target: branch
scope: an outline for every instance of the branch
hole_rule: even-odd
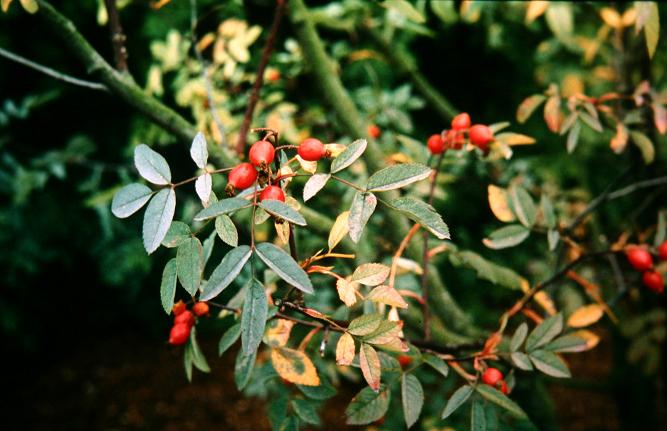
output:
[[[114,53],[114,57],[116,64],[116,69],[124,73],[128,73],[128,66],[127,62],[128,54],[125,45],[126,37],[122,28],[116,4],[116,0],[104,0],[109,20],[109,27],[112,45]]]

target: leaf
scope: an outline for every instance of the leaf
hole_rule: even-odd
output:
[[[481,396],[487,400],[508,411],[512,415],[520,419],[524,419],[528,417],[521,407],[501,392],[488,385],[482,384],[476,386],[475,389]]]
[[[236,228],[233,222],[229,216],[225,214],[218,216],[215,220],[215,229],[217,233],[221,240],[232,247],[236,247],[238,244],[238,233]]]
[[[306,221],[301,214],[300,214],[293,208],[287,204],[278,200],[268,199],[260,202],[259,206],[272,215],[285,220],[296,225],[305,226],[307,225]]]
[[[351,281],[359,283],[368,286],[377,286],[386,280],[391,269],[386,265],[375,263],[366,263],[368,264],[363,264],[356,268],[352,276]]]
[[[530,359],[538,370],[550,376],[560,378],[568,378],[572,376],[566,364],[562,360],[562,359],[555,354],[551,352],[543,350],[535,350],[529,354]]]
[[[399,197],[391,201],[389,205],[426,229],[439,239],[450,239],[450,235],[449,230],[442,218],[431,205],[416,199],[409,197]]]
[[[543,95],[539,94],[535,94],[528,97],[522,101],[517,110],[516,116],[518,123],[525,123],[528,119],[533,113],[547,98]],[[532,4],[536,2],[531,2]]]
[[[205,173],[197,178],[195,182],[195,190],[202,203],[206,205],[209,201],[212,190],[212,178],[209,173]]]
[[[510,222],[515,220],[515,216],[509,205],[509,194],[505,189],[489,184],[487,188],[489,205],[491,210],[498,220],[505,222]]]
[[[401,331],[401,327],[394,321],[383,320],[378,327],[371,333],[363,337],[364,342],[380,346],[387,344],[391,344],[397,341]]]
[[[449,368],[445,361],[439,357],[432,354],[424,354],[422,357],[425,363],[432,367],[435,370],[446,378],[449,372]]]
[[[408,308],[408,304],[403,298],[397,290],[387,285],[382,285],[375,288],[366,296],[366,300],[370,301],[389,305],[394,307],[401,308]]]
[[[513,186],[509,188],[509,193],[511,206],[519,221],[525,226],[529,228],[533,226],[535,222],[537,213],[537,209],[529,193],[522,186]]]
[[[546,11],[549,6],[549,1],[537,0],[533,0],[527,3],[527,7],[525,19],[526,24],[529,24],[546,12]]]
[[[257,351],[255,351],[250,355],[245,355],[243,349],[239,349],[236,359],[234,377],[236,386],[239,391],[243,390],[250,380],[256,359]]]
[[[590,304],[577,308],[568,318],[567,325],[573,328],[582,328],[596,323],[604,314],[603,308],[598,304]]]
[[[473,399],[471,407],[471,418],[470,431],[486,431],[487,429],[486,416],[483,403],[480,399]]]
[[[530,352],[546,344],[555,338],[559,334],[560,334],[563,328],[563,319],[562,314],[558,313],[557,315],[551,316],[546,319],[535,328],[528,337],[526,343],[526,351]]]
[[[469,385],[464,385],[455,391],[451,397],[447,402],[443,411],[441,415],[441,419],[445,419],[453,413],[466,402],[471,395],[473,391],[473,387]]]
[[[512,224],[499,229],[491,233],[488,238],[483,239],[484,245],[492,249],[502,249],[516,246],[529,237],[531,231],[524,226],[516,224]]]
[[[199,346],[196,337],[196,328],[193,327],[190,333],[189,346],[192,350],[192,362],[196,368],[203,372],[210,372],[210,368],[206,360],[204,355]]]
[[[507,288],[517,290],[521,289],[521,277],[510,269],[498,265],[485,259],[478,254],[470,251],[462,251],[460,252],[454,252],[450,253],[450,260],[454,266],[464,266],[475,270],[478,277]]]
[[[586,112],[579,112],[578,116],[587,126],[594,130],[598,132],[602,132],[603,130],[602,124],[600,122],[596,112],[593,107],[592,109],[596,116],[591,115]]]
[[[219,295],[224,289],[230,285],[239,274],[250,257],[252,252],[249,246],[242,245],[231,250],[227,253],[211,275],[200,297],[200,301],[207,301]]]
[[[358,336],[364,336],[370,334],[378,328],[380,324],[383,320],[383,316],[380,314],[374,313],[372,314],[365,314],[351,321],[347,329],[350,334]]]
[[[523,370],[529,371],[533,369],[533,367],[529,358],[527,354],[520,352],[516,351],[511,353],[511,358],[513,363],[519,368]]]
[[[616,133],[610,142],[610,147],[614,153],[619,154],[623,152],[627,145],[629,137],[629,132],[626,126],[623,123],[619,122],[616,125]]]
[[[320,380],[314,365],[304,352],[283,347],[272,348],[271,355],[272,364],[277,373],[284,379],[293,383],[306,386],[320,386]]]
[[[340,337],[336,347],[336,363],[339,365],[351,365],[355,355],[355,346],[354,339],[349,333],[345,332]]]
[[[172,222],[161,244],[166,247],[170,248],[174,248],[180,246],[184,242],[192,237],[192,233],[190,227],[186,224],[180,221],[172,221]]]
[[[304,203],[310,199],[318,193],[327,183],[331,176],[330,174],[315,174],[309,178],[304,186],[303,195]]]
[[[650,164],[654,161],[655,155],[655,151],[654,146],[650,139],[644,134],[640,132],[636,131],[630,131],[630,135],[634,144],[639,148],[646,165]]]
[[[546,194],[542,194],[540,204],[545,225],[550,229],[555,228],[557,221],[552,202],[551,201]]]
[[[314,293],[312,284],[307,274],[290,255],[280,248],[270,243],[265,242],[257,245],[256,250],[257,254],[263,262],[277,274],[281,278],[291,285],[306,293]]]
[[[338,243],[348,234],[349,230],[349,225],[348,221],[349,219],[350,211],[345,211],[339,215],[333,225],[329,234],[328,243],[329,251],[333,250]]]
[[[562,114],[560,109],[561,101],[560,97],[556,95],[549,97],[544,107],[544,118],[547,125],[550,131],[557,134],[560,130],[562,122]]]
[[[655,102],[651,105],[654,112],[653,118],[655,126],[659,133],[663,135],[667,132],[667,108],[663,105]]]
[[[644,31],[648,53],[650,58],[652,58],[656,50],[660,32],[660,28],[658,4],[652,1],[634,2],[637,12],[636,27],[638,31],[643,29]]]
[[[349,235],[353,242],[357,243],[359,240],[366,224],[373,213],[377,204],[377,199],[373,193],[363,193],[357,192],[354,197],[349,213],[348,221],[349,231]]]
[[[365,150],[368,142],[364,139],[358,139],[353,142],[339,155],[334,159],[331,165],[331,173],[336,173],[348,167],[362,155]]]
[[[456,22],[458,18],[457,12],[454,7],[454,1],[430,1],[429,4],[433,13],[439,17],[445,24],[451,24]]]
[[[145,249],[149,254],[156,250],[164,238],[171,224],[174,215],[176,203],[176,198],[174,190],[170,188],[165,188],[158,192],[150,201],[144,214],[143,225],[143,241]]]
[[[133,214],[146,204],[152,196],[153,192],[150,188],[142,184],[134,183],[125,186],[116,193],[113,198],[111,208],[113,215],[119,218],[126,218]]]
[[[514,352],[518,350],[525,340],[528,333],[528,325],[524,322],[516,329],[511,339],[510,344],[510,351]]]
[[[379,171],[372,175],[368,180],[366,187],[368,191],[374,192],[394,190],[427,178],[432,174],[433,170],[427,166],[419,164],[406,164],[408,163],[390,166]]]
[[[241,335],[242,347],[245,354],[248,355],[257,350],[258,347],[262,340],[268,312],[268,303],[263,285],[253,277],[247,283],[245,299],[241,319]]]
[[[309,386],[297,385],[298,389],[306,396],[311,399],[316,400],[326,400],[336,395],[336,389],[326,380],[326,376],[322,376],[320,379],[320,386]]]
[[[192,142],[190,149],[190,153],[191,157],[195,163],[200,169],[204,169],[206,165],[208,160],[208,156],[207,145],[204,135],[200,132],[198,132]]]
[[[173,258],[168,261],[163,270],[160,289],[161,303],[164,310],[168,315],[171,314],[173,308],[176,288],[177,284],[176,265],[176,258]]]
[[[391,9],[408,19],[419,24],[423,24],[426,20],[424,16],[409,2],[406,0],[386,0],[380,5],[386,8]]]
[[[566,148],[567,152],[571,154],[575,149],[577,145],[581,129],[581,122],[575,122],[570,130],[569,130],[566,142]]]
[[[219,215],[231,213],[244,207],[250,206],[253,204],[244,199],[235,197],[233,198],[223,199],[212,204],[198,213],[194,217],[194,221],[202,221],[219,216]]]
[[[293,399],[291,403],[294,410],[298,417],[308,424],[319,425],[321,422],[313,403],[306,400],[300,399]]]
[[[339,278],[341,279],[337,279],[336,284],[337,291],[340,299],[346,306],[351,307],[357,302],[357,290],[358,284],[345,279]]]
[[[535,144],[536,140],[529,136],[521,134],[510,132],[504,132],[506,133],[501,133],[495,136],[495,140],[502,142],[509,146],[528,145]]]
[[[134,163],[140,175],[151,183],[158,185],[166,185],[171,183],[171,174],[169,166],[163,156],[153,150],[145,144],[141,144],[135,148],[134,157]]]
[[[241,323],[237,323],[232,326],[224,333],[219,342],[218,349],[218,353],[221,357],[239,338],[241,334]]]
[[[359,392],[352,400],[345,411],[347,417],[346,424],[351,425],[366,425],[380,419],[386,414],[390,400],[390,391],[385,387],[381,387],[380,391],[376,392],[367,387]]]
[[[582,352],[590,349],[596,345],[599,340],[599,337],[590,331],[586,330],[581,330],[557,338],[542,347],[543,350],[555,352]]]
[[[549,27],[558,39],[567,41],[570,38],[573,31],[574,23],[574,19],[571,5],[558,2],[550,2],[545,14],[546,21]]]
[[[359,363],[364,377],[370,388],[377,392],[380,388],[381,368],[379,358],[374,348],[368,344],[362,342],[359,353]]]
[[[197,293],[200,285],[201,275],[203,268],[203,250],[199,238],[192,237],[180,244],[177,250],[176,262],[178,279],[188,293],[193,296]]]
[[[411,374],[403,374],[401,381],[401,387],[402,403],[405,421],[408,428],[409,428],[416,423],[420,415],[424,401],[424,394],[422,386],[417,377]]]
[[[551,229],[547,231],[547,236],[549,251],[551,251],[555,250],[556,246],[557,246],[560,239],[560,235],[558,231],[555,229]]]
[[[25,11],[31,14],[33,14],[37,12],[39,8],[39,6],[36,0],[20,0],[20,2]]]

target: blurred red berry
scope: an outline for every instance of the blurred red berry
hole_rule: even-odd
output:
[[[169,337],[169,343],[173,345],[181,345],[185,343],[188,339],[190,335],[191,328],[188,324],[184,323],[179,323],[174,325],[171,329]]]
[[[503,394],[507,395],[509,392],[507,384],[504,380],[501,383],[500,390]]]
[[[209,305],[205,302],[196,302],[192,308],[192,312],[198,317],[200,317],[208,314],[209,312]]]
[[[440,154],[444,152],[446,148],[445,143],[440,134],[434,134],[429,137],[427,141],[427,146],[432,154]]]
[[[238,165],[232,169],[229,173],[229,178],[228,183],[236,189],[242,190],[252,186],[256,179],[258,175],[256,170],[252,164],[246,162]]]
[[[193,315],[191,311],[187,310],[186,310],[174,318],[174,325],[180,324],[182,323],[186,324],[190,326],[194,325],[195,321],[194,315]]]
[[[446,135],[446,146],[453,149],[458,150],[462,148],[465,142],[465,137],[464,139],[463,133],[455,130],[449,130]]]
[[[647,271],[653,267],[653,260],[652,256],[646,249],[636,246],[626,249],[626,256],[629,262],[632,267],[639,271]]]
[[[370,124],[369,126],[368,124],[367,131],[368,135],[375,139],[379,138],[381,135],[381,130],[378,126],[374,124]]]
[[[266,74],[266,77],[267,81],[271,82],[275,82],[281,79],[281,74],[279,70],[275,69],[269,69]]]
[[[317,161],[324,157],[326,153],[326,149],[324,145],[320,140],[313,138],[308,138],[301,142],[298,148],[298,153],[301,158],[307,161]]]
[[[173,305],[172,311],[175,316],[177,316],[183,313],[187,308],[185,303],[181,300],[178,301],[178,302]]]
[[[411,364],[412,360],[413,359],[409,356],[405,355],[399,355],[397,358],[398,361],[402,368],[405,368]]]
[[[667,241],[665,241],[660,244],[657,249],[660,260],[667,260]]]
[[[642,280],[644,285],[650,290],[658,294],[662,294],[664,290],[664,280],[661,274],[657,272],[653,271],[647,271],[643,273]]]
[[[451,125],[452,129],[457,131],[464,130],[470,128],[471,120],[469,114],[464,112],[457,115],[452,119]]]
[[[262,140],[254,143],[251,147],[249,151],[249,159],[252,164],[256,166],[260,166],[263,163],[267,165],[271,163],[274,160],[275,150],[272,144],[267,141]]]
[[[283,191],[279,186],[269,185],[262,191],[259,197],[259,201],[263,201],[268,199],[273,200],[278,200],[284,202],[285,200],[285,195]]]
[[[501,371],[496,368],[490,367],[483,372],[482,377],[482,381],[486,384],[494,387],[503,380],[503,375]]]
[[[493,139],[493,133],[489,127],[485,125],[478,124],[472,126],[469,131],[469,138],[471,143],[479,148],[485,152],[488,146],[488,145]]]

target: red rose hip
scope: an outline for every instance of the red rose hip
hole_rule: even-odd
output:
[[[375,139],[379,138],[381,135],[381,130],[378,126],[374,124],[370,124],[367,128],[367,131],[368,135]]]
[[[457,115],[452,119],[451,126],[453,130],[464,130],[470,128],[471,120],[469,114],[464,112]]]
[[[432,154],[440,154],[444,152],[446,148],[445,143],[440,134],[434,134],[429,137],[427,141],[427,146]]]
[[[187,308],[185,303],[181,300],[178,301],[178,302],[173,305],[172,311],[175,316],[177,316],[183,313]]]
[[[446,146],[453,149],[458,150],[462,148],[465,142],[465,139],[462,132],[454,130],[449,130],[446,135]]]
[[[664,290],[664,280],[661,274],[657,272],[653,271],[645,271],[642,277],[643,284],[650,290],[658,294],[662,294]]]
[[[662,244],[659,245],[657,249],[660,260],[667,260],[667,241],[663,241]]]
[[[505,395],[507,395],[509,392],[507,384],[505,381],[503,381],[501,382],[500,391]]]
[[[629,262],[632,267],[639,271],[646,271],[652,268],[653,264],[653,259],[650,253],[646,249],[639,247],[635,246],[628,249],[627,248],[626,255]]]
[[[191,311],[187,310],[186,310],[174,318],[174,325],[181,324],[181,323],[186,324],[190,326],[194,325],[195,321],[195,319]]]
[[[495,387],[499,382],[503,381],[503,375],[501,371],[496,368],[490,367],[484,371],[482,375],[482,379],[483,383]]]
[[[184,323],[180,323],[174,325],[171,329],[168,342],[173,345],[181,345],[185,343],[188,339],[190,335],[191,327]]]
[[[228,183],[236,189],[240,190],[245,189],[253,185],[258,176],[257,172],[252,164],[246,162],[238,165],[232,169],[229,173],[229,178]]]
[[[275,150],[273,146],[270,142],[263,140],[254,143],[251,147],[249,151],[249,159],[251,163],[255,166],[261,166],[263,162],[265,165],[269,165],[274,159],[275,154]]]
[[[298,148],[298,153],[301,158],[307,161],[317,161],[324,157],[326,153],[326,149],[324,145],[320,140],[313,138],[308,138],[301,142]]]
[[[268,199],[277,200],[284,202],[285,200],[285,195],[283,191],[279,186],[269,185],[262,191],[259,197],[260,201],[263,201]]]
[[[411,364],[412,360],[413,359],[409,356],[405,355],[399,355],[397,358],[398,361],[402,368],[405,368]]]
[[[478,124],[472,126],[469,131],[469,138],[471,143],[479,148],[485,152],[488,146],[488,145],[493,139],[493,133],[489,127],[485,125]]]
[[[192,312],[198,317],[200,317],[208,314],[209,312],[209,305],[205,302],[196,302],[192,308]]]

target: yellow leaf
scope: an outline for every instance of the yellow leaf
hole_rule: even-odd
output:
[[[609,7],[604,7],[606,8],[601,9],[600,14],[603,21],[608,25],[613,28],[618,28],[623,26],[621,15],[614,9]]]
[[[628,134],[628,130],[625,125],[620,122],[616,124],[616,132],[615,136],[611,139],[610,144],[611,149],[617,154],[620,154],[626,148],[628,140],[629,135]]]
[[[582,351],[593,349],[600,341],[600,337],[596,334],[589,330],[583,329],[572,333],[573,335],[586,340],[586,348],[581,350]]]
[[[352,276],[352,281],[368,286],[375,286],[384,282],[388,276],[390,271],[389,267],[385,265],[376,263],[366,263],[368,264],[363,264],[356,268]]]
[[[523,145],[530,145],[536,143],[535,139],[526,135],[515,133],[510,132],[506,132],[500,134],[496,136],[496,140],[500,141],[510,146]]]
[[[359,357],[359,361],[363,376],[373,391],[378,391],[380,387],[381,367],[379,356],[373,347],[367,344],[362,344],[360,350]]]
[[[289,223],[275,221],[274,224],[277,235],[280,240],[283,244],[287,244],[289,241],[290,232]]]
[[[20,2],[23,7],[28,13],[33,14],[37,12],[39,8],[38,3],[34,0],[20,0]]]
[[[413,260],[401,257],[396,260],[396,265],[398,270],[397,275],[403,274],[407,272],[415,273],[415,274],[419,275],[423,274],[423,268],[418,263]]]
[[[364,342],[377,345],[383,345],[394,342],[397,338],[402,329],[397,322],[386,321],[382,321],[378,327],[373,332],[369,334],[364,337]]]
[[[278,347],[271,350],[271,358],[272,364],[277,373],[284,379],[290,382],[306,386],[320,386],[320,380],[314,365],[304,352],[283,347]]]
[[[382,285],[375,288],[370,292],[366,298],[369,301],[381,303],[400,308],[408,308],[408,304],[403,298],[395,289],[391,287],[386,285]]]
[[[559,133],[562,122],[561,101],[559,95],[555,95],[548,98],[544,108],[544,118],[547,125],[550,130],[555,133]]]
[[[510,222],[516,219],[509,206],[508,199],[508,192],[504,189],[491,184],[487,186],[489,204],[492,212],[501,222]]]
[[[625,26],[630,26],[635,23],[636,17],[637,17],[636,10],[635,8],[630,8],[625,11],[622,17],[622,25]]]
[[[336,285],[339,297],[345,304],[346,306],[350,307],[355,304],[357,300],[356,291],[356,283],[353,283],[348,280],[344,279],[337,279]]]
[[[349,230],[349,225],[348,221],[349,215],[349,211],[345,211],[338,216],[329,234],[328,241],[329,252],[348,234]]]
[[[290,336],[291,330],[294,325],[294,322],[286,319],[273,319],[266,323],[266,328],[263,340],[265,343],[273,347],[281,347],[286,344]]]
[[[535,294],[534,299],[549,315],[555,315],[557,312],[553,301],[546,291],[540,291]]]
[[[588,326],[597,322],[603,316],[604,312],[603,308],[598,304],[591,304],[589,305],[583,306],[574,311],[568,318],[567,325],[574,328],[579,328]]]
[[[296,158],[302,169],[307,172],[313,174],[316,172],[317,168],[317,162],[315,161],[307,161],[303,159],[299,156],[297,154]]]
[[[331,144],[325,144],[325,150],[329,152],[332,158],[334,158],[341,154],[347,147],[346,145],[334,143],[329,143]]]
[[[408,352],[410,349],[406,342],[405,342],[398,337],[393,337],[389,342],[384,344],[376,345],[376,347],[386,350],[398,353],[404,352]]]
[[[13,0],[1,0],[0,3],[0,7],[1,7],[3,12],[7,12],[9,6]]]
[[[336,351],[336,363],[339,365],[350,365],[354,359],[355,353],[355,349],[354,338],[348,333],[343,333],[339,340],[337,344]]]
[[[533,0],[529,2],[526,13],[525,21],[528,25],[543,14],[544,14],[547,9],[549,5],[549,1]]]
[[[197,44],[197,50],[201,52],[205,50],[210,45],[215,42],[215,34],[211,32],[209,32],[202,37]]]

